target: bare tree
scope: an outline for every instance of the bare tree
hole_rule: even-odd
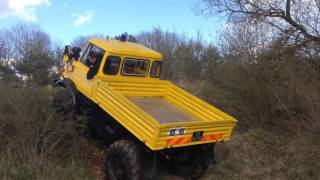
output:
[[[95,38],[102,38],[102,39],[106,37],[101,34],[93,34],[91,35],[85,35],[79,36],[73,39],[71,45],[73,46],[80,47],[82,50],[83,52],[86,47],[90,39]]]
[[[41,30],[40,26],[32,24],[19,23],[8,29],[4,29],[0,31],[0,63],[2,71],[2,77],[9,72],[15,76],[23,77],[23,79],[29,80],[38,84],[49,84],[53,68],[57,65],[54,50],[58,48],[54,47],[50,37],[48,34]]]
[[[163,66],[162,77],[166,79],[170,79],[176,81],[194,81],[198,80],[204,76],[209,70],[212,70],[212,66],[218,58],[219,54],[216,48],[211,44],[206,44],[200,31],[195,38],[186,38],[186,36],[180,34],[175,32],[168,31],[164,31],[159,28],[155,28],[150,32],[142,32],[136,36],[138,42],[158,51],[163,55],[165,60]]]
[[[229,21],[236,22],[249,20],[254,23],[265,23],[277,29],[281,34],[286,36],[286,40],[295,43],[305,44],[311,42],[320,43],[320,4],[318,0],[303,0],[299,1],[293,0],[221,0],[202,0],[197,5],[197,13],[204,15],[211,16],[218,14],[227,15]]]
[[[13,49],[14,49],[10,40],[10,37],[8,36],[10,32],[5,30],[1,31],[0,32],[0,77],[4,78],[5,77],[12,75],[13,73],[10,62],[12,59],[14,53]]]
[[[226,59],[239,62],[237,63],[253,63],[258,55],[262,52],[266,50],[271,48],[272,43],[277,37],[277,35],[268,32],[272,31],[272,27],[264,24],[252,24],[247,21],[241,22],[227,23],[224,28],[220,33],[219,40],[219,47],[221,53],[230,57],[236,57],[234,58],[226,58]]]
[[[181,72],[178,67],[177,58],[174,57],[174,53],[179,45],[180,44],[181,44],[183,40],[184,42],[183,37],[179,37],[179,35],[173,32],[165,31],[158,27],[149,32],[142,32],[136,36],[137,41],[140,43],[145,45],[150,48],[158,51],[161,52],[165,59],[163,67],[162,76],[167,79],[177,79],[179,76],[179,72]]]

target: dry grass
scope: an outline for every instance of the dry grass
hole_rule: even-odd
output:
[[[46,88],[33,87],[29,87],[21,83],[3,82],[1,80],[0,85],[0,164],[0,179],[88,179],[92,178],[87,157],[87,144],[86,140],[77,135],[74,129],[74,124],[70,121],[64,121],[62,117],[58,116],[52,108],[50,100],[51,94]]]
[[[317,114],[312,108],[295,117],[279,115],[278,117],[269,112],[266,106],[263,110],[263,105],[269,103],[265,101],[259,101],[260,97],[254,98],[254,96],[263,96],[260,90],[252,88],[255,84],[244,82],[239,84],[239,76],[233,74],[230,82],[224,82],[224,85],[229,83],[233,86],[232,82],[238,81],[237,88],[226,88],[217,83],[214,87],[204,86],[205,82],[198,82],[193,86],[187,83],[180,82],[180,84],[190,91],[196,90],[194,94],[201,94],[197,88],[203,87],[203,98],[216,105],[235,116],[239,121],[236,130],[231,139],[231,141],[216,145],[216,156],[217,164],[209,169],[206,176],[201,179],[206,179],[219,180],[224,179],[228,180],[249,179],[255,180],[259,179],[300,180],[316,180],[320,179],[320,140],[320,132],[315,127],[319,127],[319,121],[315,118],[304,119],[300,117],[307,117],[312,114],[314,118]],[[300,104],[297,106],[307,110],[313,102],[314,107],[318,107],[320,101],[316,101],[320,96],[315,94],[315,84],[301,84],[297,87],[301,89],[305,86],[312,86],[298,97],[303,99],[308,96],[312,96],[312,98],[308,98],[310,104]],[[246,95],[240,95],[246,91],[252,98],[246,98]],[[255,113],[265,111],[263,116],[257,116]],[[267,119],[273,117],[278,119]],[[283,94],[282,99],[287,95]],[[286,106],[285,101],[282,105]],[[260,91],[258,93],[251,91]],[[225,78],[227,76],[219,76]]]
[[[203,179],[250,179],[254,180],[261,179],[277,179],[281,180],[292,179],[302,180],[306,179],[311,180],[316,180],[320,178],[320,164],[319,160],[320,158],[319,147],[320,149],[319,135],[316,137],[312,135],[296,136],[289,136],[278,132],[268,131],[261,129],[252,129],[245,133],[236,133],[231,141],[224,144],[217,145],[216,154],[217,152],[217,165],[209,170],[208,175]]]
[[[316,180],[320,179],[320,113],[320,81],[319,66],[312,64],[284,49],[277,49],[266,53],[257,58],[256,63],[239,64],[238,62],[225,62],[217,65],[210,76],[206,79],[192,84],[182,81],[179,84],[190,91],[234,116],[239,120],[236,130],[230,141],[216,146],[217,160],[217,165],[209,170],[207,175],[204,179],[265,179]]]
[[[253,179],[269,179],[316,180],[320,179],[320,130],[320,93],[320,80],[319,67],[284,52],[269,52],[258,58],[255,63],[243,64],[226,61],[215,66],[210,75],[197,81],[179,80],[178,84],[198,96],[236,117],[239,121],[238,126],[230,142],[216,145],[217,165],[211,168],[203,179]],[[88,151],[88,142],[74,131],[74,124],[70,121],[65,121],[63,117],[57,116],[50,105],[51,91],[45,88],[31,87],[18,82],[4,82],[0,79],[0,179],[94,179],[102,172],[92,169],[92,151]],[[166,175],[165,179],[170,179]]]

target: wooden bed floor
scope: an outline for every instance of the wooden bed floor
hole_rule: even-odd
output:
[[[127,98],[144,111],[160,123],[162,124],[169,123],[190,122],[195,121],[199,121],[182,110],[181,110],[171,103],[162,97],[127,97]]]

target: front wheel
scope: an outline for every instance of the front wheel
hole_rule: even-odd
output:
[[[76,98],[75,94],[70,88],[66,87],[57,87],[56,89],[55,87],[55,92],[53,98],[53,105],[57,112],[66,114],[72,112],[74,109],[76,105]]]
[[[53,102],[53,106],[58,114],[62,116],[62,120],[68,121],[72,120],[73,122],[74,129],[80,134],[85,134],[88,128],[87,125],[87,115],[90,110],[91,109],[87,107],[85,108],[80,106],[78,102],[79,100],[79,96],[76,96],[77,91],[72,89],[73,88],[66,86],[68,87],[59,86],[54,89]]]
[[[109,180],[140,180],[141,178],[141,173],[140,154],[136,145],[136,144],[128,140],[120,140],[115,142],[111,145],[107,151],[107,154],[105,164],[106,179]]]

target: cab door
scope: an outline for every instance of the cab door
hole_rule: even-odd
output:
[[[97,77],[95,77],[92,79],[88,80],[87,78],[87,74],[89,70],[88,58],[89,52],[93,51],[102,55],[103,58],[104,54],[104,51],[100,48],[91,44],[89,44],[81,57],[78,61],[74,61],[73,63],[74,67],[74,70],[72,74],[72,80],[75,81],[78,90],[88,97],[90,97],[93,86],[94,80]],[[102,61],[102,60],[103,59],[99,60]]]

